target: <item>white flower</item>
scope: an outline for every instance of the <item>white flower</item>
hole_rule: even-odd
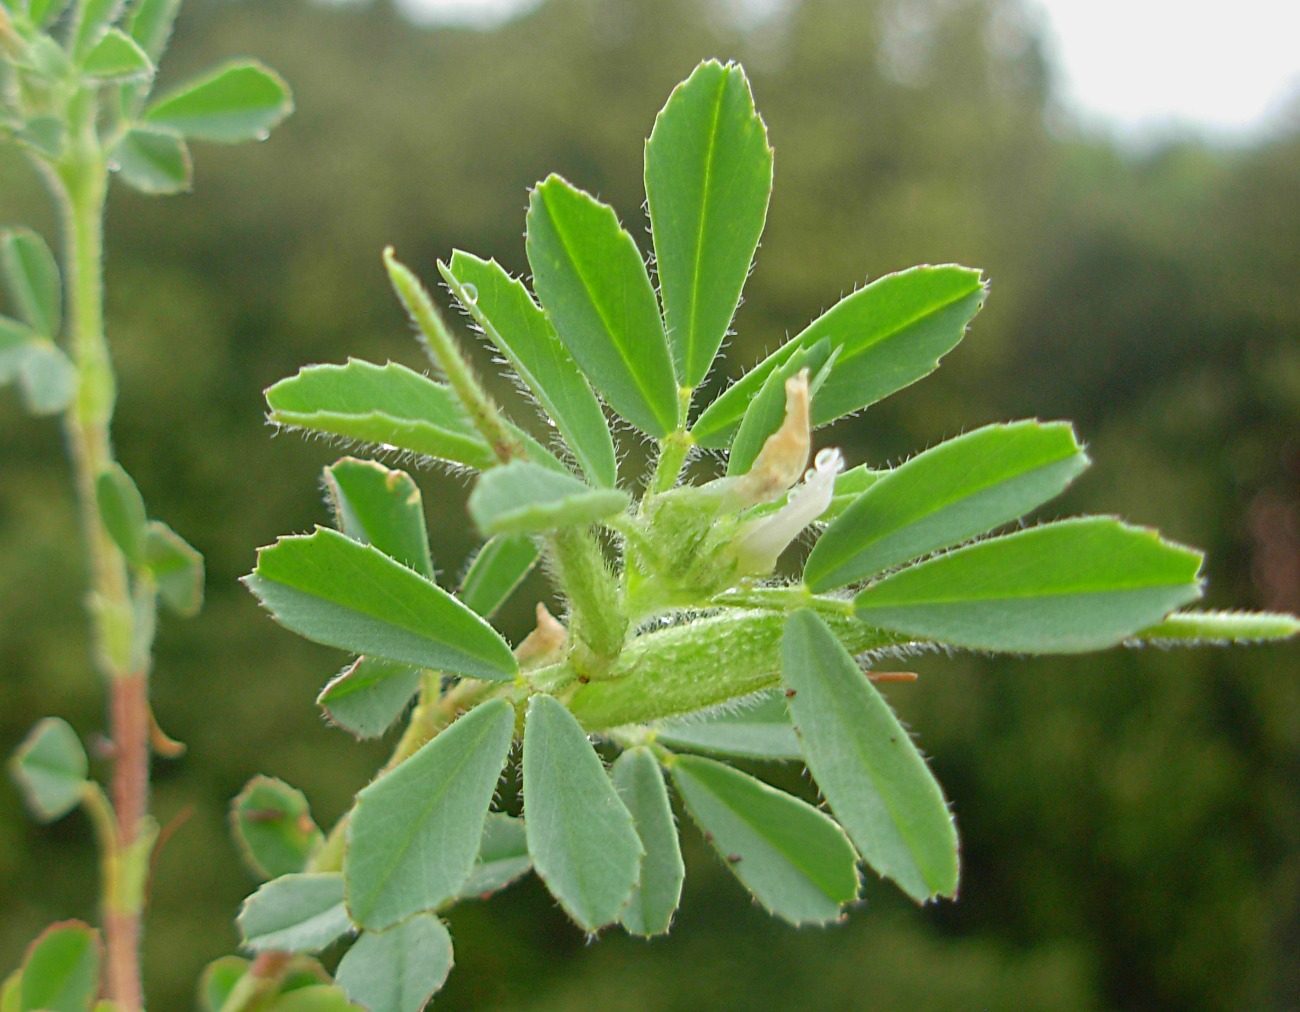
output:
[[[817,453],[813,467],[805,473],[803,483],[790,492],[786,503],[775,513],[750,522],[741,528],[733,544],[741,572],[748,574],[766,574],[774,568],[780,555],[808,525],[815,521],[830,505],[836,477],[844,470],[844,458],[837,448],[824,448]]]

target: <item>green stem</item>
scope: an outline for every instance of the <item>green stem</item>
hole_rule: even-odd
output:
[[[781,649],[786,615],[746,611],[695,621],[635,638],[625,649],[606,680],[579,686],[567,702],[568,708],[585,727],[594,731],[655,720],[723,703],[774,686],[780,683]],[[828,623],[848,649],[855,654],[901,646],[913,641],[900,635],[877,629],[852,619],[828,616]]]
[[[572,649],[570,659],[583,681],[603,678],[623,649],[629,623],[620,598],[618,583],[596,539],[586,529],[562,528],[547,538],[548,553],[554,566],[556,579],[568,599],[570,610],[569,635]]]
[[[443,371],[449,384],[469,414],[471,420],[502,463],[515,459],[527,459],[527,453],[521,441],[506,422],[496,404],[479,383],[425,289],[415,274],[396,259],[392,247],[387,247],[383,254],[384,262],[394,289],[417,327],[426,351],[433,363]]]
[[[78,393],[65,416],[65,427],[88,560],[93,651],[97,665],[109,684],[114,763],[112,790],[116,823],[112,854],[104,856],[105,866],[117,866],[140,833],[149,806],[149,749],[148,660],[134,657],[135,621],[127,562],[100,520],[95,490],[98,476],[114,462],[110,430],[116,395],[116,383],[103,325],[103,218],[108,178],[106,162],[95,132],[96,101],[83,93],[71,105],[69,150],[56,172],[60,184],[53,187],[61,211],[71,353],[78,372]],[[103,898],[109,997],[121,1012],[137,1012],[144,1007],[139,958],[143,897],[126,907],[109,889]]]
[[[679,429],[666,436],[660,443],[660,452],[647,494],[660,494],[671,490],[676,484],[690,450],[694,445],[694,441],[689,432]]]

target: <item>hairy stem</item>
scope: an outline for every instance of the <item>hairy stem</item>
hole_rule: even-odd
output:
[[[149,790],[149,737],[148,670],[133,657],[135,623],[126,561],[100,520],[95,491],[97,477],[113,462],[110,428],[117,392],[103,321],[103,220],[108,171],[95,134],[93,101],[75,119],[70,151],[57,172],[63,189],[55,188],[62,215],[71,353],[78,372],[78,392],[64,419],[88,561],[93,651],[99,669],[109,683],[109,711],[114,763],[111,793],[116,817],[115,853],[106,856],[105,867],[120,867],[123,852],[137,840],[147,813]],[[143,899],[124,901],[113,882],[105,882],[102,900],[108,976],[107,994],[121,1012],[138,1012],[144,1005],[139,956]]]
[[[527,453],[522,443],[503,418],[499,408],[479,383],[425,289],[415,274],[396,259],[390,246],[384,252],[384,262],[394,289],[417,328],[422,342],[431,360],[445,375],[449,384],[468,413],[472,422],[488,443],[497,459],[504,463],[514,459],[527,459]]]
[[[618,583],[599,545],[588,530],[575,528],[561,528],[547,539],[548,552],[554,565],[557,582],[567,596],[570,610],[569,634],[573,650],[571,660],[583,680],[602,679],[623,648],[629,623],[620,598]]]
[[[781,646],[786,615],[743,610],[691,622],[637,637],[629,644],[605,680],[579,686],[566,702],[573,715],[591,731],[650,721],[723,703],[776,685],[780,682]],[[855,654],[904,646],[908,638],[864,625],[856,620],[827,615],[827,620],[843,643]]]

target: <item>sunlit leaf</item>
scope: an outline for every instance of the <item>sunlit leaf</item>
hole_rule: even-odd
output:
[[[375,931],[387,929],[415,913],[433,910],[458,893],[470,874],[479,852],[487,811],[511,745],[514,728],[514,710],[505,699],[494,699],[470,710],[407,759],[360,792],[348,826],[348,847],[344,867],[348,888],[348,906],[355,922]]]
[[[637,884],[643,850],[631,818],[585,733],[565,707],[553,697],[538,694],[530,698],[526,720],[523,753],[524,810],[528,844],[536,872],[572,919],[586,930],[592,932],[618,919]]]
[[[707,60],[675,89],[658,117],[645,149],[645,183],[665,318],[678,377],[683,385],[693,387],[701,382],[711,366],[732,319],[764,224],[772,183],[772,155],[762,120],[757,116],[743,68]]]
[[[800,610],[788,618],[783,649],[783,679],[789,691],[786,703],[800,735],[805,760],[823,796],[867,863],[880,874],[895,881],[917,902],[956,894],[958,879],[957,835],[942,791],[918,750],[881,695],[817,614]]]
[[[438,264],[452,291],[538,401],[548,420],[553,423],[591,483],[611,488],[616,482],[616,461],[612,436],[597,398],[544,313],[521,282],[512,278],[493,260],[488,262],[458,250],[453,253],[450,265]]]
[[[946,548],[1020,517],[1059,493],[1089,464],[1068,423],[1021,422],[987,426],[948,441],[917,455],[878,480],[826,528],[805,564],[804,579],[810,588],[820,593],[867,577],[939,549]]]
[[[272,423],[317,431],[386,448],[392,447],[481,469],[497,462],[491,449],[474,428],[450,388],[392,361],[383,367],[352,358],[346,365],[313,365],[265,390]]]
[[[678,412],[677,384],[655,294],[643,261],[631,236],[620,226],[613,210],[554,174],[532,190],[527,218],[527,251],[537,293],[560,338],[603,399],[620,415],[651,436],[661,437],[676,427]]]
[[[282,625],[314,641],[362,654],[472,677],[505,680],[513,679],[518,667],[508,645],[492,627],[441,588],[368,545],[361,544],[336,531],[319,528],[312,535],[287,537],[259,551],[257,569],[243,580]]]
[[[202,77],[186,83],[151,105],[144,114],[145,122],[155,127],[172,130],[190,139],[226,143],[235,143],[264,139],[293,109],[293,101],[287,84],[274,72],[256,62],[236,62],[219,68]]]
[[[539,533],[564,527],[585,526],[623,511],[631,499],[623,490],[594,488],[571,476],[558,473],[531,462],[513,461],[484,473],[479,479],[468,501],[468,510],[479,530],[486,535],[508,534],[513,535]]]
[[[884,276],[848,296],[733,384],[701,414],[691,430],[697,442],[704,447],[725,448],[748,406],[770,373],[798,349],[828,338],[839,351],[832,373],[813,402],[812,421],[819,426],[876,402],[933,372],[940,358],[959,343],[967,325],[983,303],[986,291],[980,271],[953,265],[917,267]]]
[[[409,475],[399,470],[391,470],[374,461],[345,458],[324,469],[325,488],[338,530],[359,542],[373,545],[386,555],[431,580],[434,576],[422,499],[419,489]]]
[[[153,64],[143,49],[125,33],[115,28],[109,30],[88,53],[82,64],[82,73],[96,82],[121,82],[146,78],[154,73]]]
[[[857,856],[840,826],[814,807],[726,765],[701,757],[677,756],[670,768],[673,781],[691,816],[730,869],[766,910],[794,924],[823,923],[839,919],[843,905],[855,899],[858,893]]]
[[[903,570],[866,587],[854,600],[857,617],[868,624],[971,649],[1034,653],[1073,653],[1109,647],[1158,621],[1174,609],[1200,597],[1200,553],[1162,540],[1154,531],[1127,526],[1111,518],[1091,517],[1044,525],[970,545]]]

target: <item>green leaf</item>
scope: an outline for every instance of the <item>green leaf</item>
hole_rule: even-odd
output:
[[[37,819],[47,822],[63,817],[81,802],[87,781],[88,761],[81,741],[71,726],[61,718],[52,717],[39,720],[10,759],[10,772],[21,790],[28,806]]]
[[[230,815],[233,833],[242,856],[252,871],[261,878],[269,879],[304,871],[310,858],[323,843],[323,835],[312,818],[308,801],[302,792],[277,779],[257,775],[249,781],[232,803]]]
[[[497,462],[491,449],[473,427],[450,388],[394,362],[382,367],[351,358],[346,365],[313,365],[265,390],[272,423],[306,429],[386,448],[395,448],[480,469],[490,468]]]
[[[1076,653],[1112,646],[1200,596],[1199,552],[1161,540],[1155,531],[1125,525],[1109,517],[1088,517],[1040,526],[965,547],[908,568],[867,587],[853,599],[858,618],[871,625],[970,649],[1033,653]]]
[[[858,897],[857,856],[842,829],[826,815],[805,802],[711,759],[678,755],[670,768],[674,783],[691,816],[737,878],[766,910],[794,924],[823,923],[839,920],[842,906]]]
[[[114,463],[99,474],[96,483],[96,498],[101,521],[115,543],[130,562],[137,565],[144,561],[146,540],[148,531],[148,519],[143,499],[133,479],[120,465]]]
[[[678,419],[677,383],[655,295],[644,263],[632,237],[620,226],[613,210],[554,174],[532,190],[527,218],[527,254],[534,276],[534,287],[559,337],[600,394],[615,412],[652,436],[661,437],[676,428]]]
[[[389,469],[374,461],[345,458],[324,469],[326,493],[338,530],[361,543],[372,545],[385,554],[432,581],[434,574],[421,495],[414,481],[403,471]]]
[[[48,415],[60,413],[70,405],[76,394],[78,382],[77,368],[64,352],[46,338],[36,338],[25,348],[18,366],[19,380],[25,406],[33,415]]]
[[[823,369],[832,353],[829,340],[822,340],[813,346],[799,349],[784,363],[772,373],[746,411],[729,452],[726,474],[730,476],[742,475],[750,471],[766,440],[781,428],[785,418],[787,399],[785,389],[785,381],[806,367],[814,377]]]
[[[145,112],[144,121],[155,127],[172,130],[190,139],[226,143],[262,140],[293,111],[293,102],[288,85],[276,73],[252,61],[231,63],[183,85],[150,106]]]
[[[678,86],[657,118],[645,150],[645,182],[665,318],[678,377],[683,385],[695,388],[709,371],[735,312],[764,225],[772,184],[772,156],[763,122],[756,113],[745,72],[739,65],[706,61]]]
[[[63,152],[67,134],[66,124],[60,118],[48,116],[37,116],[28,120],[15,136],[15,140],[47,161],[53,162],[60,158]]]
[[[618,919],[637,885],[643,849],[631,816],[612,785],[602,763],[579,724],[561,703],[547,695],[535,695],[529,700],[523,746],[523,786],[527,839],[536,872],[572,919],[590,933]]]
[[[82,64],[82,74],[97,82],[122,82],[149,78],[154,72],[154,67],[146,52],[129,36],[119,29],[112,28],[102,37],[87,54]]]
[[[453,963],[452,941],[442,921],[432,914],[423,914],[383,933],[363,932],[339,963],[336,980],[351,1000],[374,1012],[421,1012],[446,980]]]
[[[21,365],[32,343],[41,339],[39,335],[25,324],[0,314],[0,384],[7,383],[18,377]]]
[[[521,281],[512,278],[493,260],[487,262],[458,250],[453,253],[450,266],[440,262],[439,269],[454,294],[535,397],[548,420],[552,421],[589,480],[598,486],[613,487],[616,481],[616,460],[612,436],[598,400],[541,308],[537,306]]]
[[[860,465],[836,476],[831,503],[819,518],[820,522],[829,523],[841,514],[864,492],[889,472],[871,469],[865,465]],[[780,509],[781,503],[773,504],[773,509]]]
[[[486,820],[478,857],[468,879],[459,889],[458,900],[482,899],[505,888],[532,869],[532,862],[528,852],[525,826],[523,820],[500,813],[489,813]]]
[[[281,876],[266,883],[244,901],[237,919],[244,946],[255,951],[315,952],[321,950],[352,929],[345,904],[343,876],[337,873],[295,873]]]
[[[153,520],[148,523],[144,548],[144,561],[154,575],[162,601],[177,614],[183,617],[191,617],[200,611],[204,600],[204,583],[205,573],[203,556],[178,534],[162,521]]]
[[[202,1012],[220,1012],[226,1001],[238,983],[246,974],[251,964],[246,958],[232,956],[226,956],[217,959],[207,965],[202,972],[198,986],[199,1003]]]
[[[799,742],[791,725],[782,693],[768,692],[722,709],[662,721],[654,725],[655,739],[671,746],[697,751],[759,759],[788,760],[802,758]]]
[[[611,767],[611,778],[619,795],[631,814],[645,853],[642,859],[638,884],[620,917],[620,922],[629,933],[645,937],[667,933],[678,905],[685,874],[675,822],[660,767],[650,750],[644,747],[635,747],[624,752]]]
[[[465,605],[485,618],[490,618],[510,596],[531,570],[539,556],[539,550],[531,539],[522,535],[499,535],[486,542],[475,556],[461,583],[458,595]]]
[[[957,834],[942,790],[908,734],[885,701],[823,621],[813,611],[799,611],[787,619],[782,666],[789,710],[802,742],[804,758],[823,796],[867,863],[882,876],[894,880],[913,899],[922,903],[937,896],[955,897],[959,871]]]
[[[75,396],[78,378],[76,368],[64,353],[49,340],[19,321],[0,315],[0,385],[17,379],[22,392],[24,404],[32,414],[47,415],[63,411]]]
[[[1300,620],[1289,614],[1261,612],[1203,612],[1190,611],[1173,613],[1162,621],[1135,634],[1134,640],[1155,642],[1165,645],[1181,645],[1262,642],[1286,639],[1300,634]]]
[[[1068,423],[1021,422],[987,426],[943,443],[910,459],[874,483],[826,529],[805,564],[804,580],[814,592],[824,592],[864,578],[939,549],[946,548],[1015,519],[1059,494],[1090,463]]]
[[[797,350],[827,338],[840,350],[832,373],[813,404],[812,421],[817,427],[876,402],[926,376],[937,367],[939,359],[959,343],[968,323],[982,305],[987,291],[979,271],[954,265],[917,267],[887,275],[848,296],[732,385],[702,413],[691,430],[697,444],[710,448],[724,449],[745,411],[769,374]]]
[[[531,462],[514,461],[480,475],[468,501],[468,510],[477,527],[486,536],[501,534],[515,535],[539,533],[563,527],[585,526],[625,510],[631,500],[627,493],[617,489],[596,489],[569,475],[560,474]]]
[[[349,1001],[342,989],[336,986],[320,984],[306,987],[281,994],[267,1008],[267,1012],[358,1012],[362,1007]]]
[[[128,131],[114,153],[114,159],[119,169],[119,178],[137,191],[152,195],[166,195],[189,190],[192,182],[192,163],[188,147],[183,138],[173,132],[138,126]]]
[[[71,35],[72,43],[71,51],[74,58],[81,60],[86,58],[104,37],[124,6],[124,0],[78,0],[74,24]]]
[[[11,972],[0,985],[0,1012],[21,1012],[21,968]]]
[[[182,0],[136,0],[129,17],[128,27],[131,36],[156,64],[165,49]]]
[[[344,865],[350,914],[358,925],[376,931],[387,929],[413,914],[433,910],[457,895],[469,876],[479,852],[486,815],[511,746],[515,713],[508,701],[498,698],[476,706],[419,749],[416,753],[360,792],[348,826],[348,846]]]
[[[361,739],[377,738],[385,733],[404,711],[420,685],[421,669],[408,665],[375,658],[362,657],[330,681],[317,698],[317,702],[325,711],[331,722]]]
[[[512,680],[518,668],[508,645],[490,625],[436,585],[369,546],[361,544],[336,531],[319,528],[312,535],[286,537],[259,552],[257,569],[243,581],[282,625],[314,641],[358,653],[476,678]]]
[[[53,254],[42,238],[29,229],[7,229],[0,231],[0,268],[3,272],[6,288],[19,317],[41,336],[52,339],[58,335],[61,323],[62,290],[58,266]]]
[[[28,5],[29,18],[34,25],[41,27],[51,22],[61,14],[68,4],[68,0],[29,0]]]
[[[89,1012],[99,990],[100,982],[101,946],[98,932],[80,921],[66,921],[49,926],[29,947],[22,968],[20,1009],[25,1012]]]

